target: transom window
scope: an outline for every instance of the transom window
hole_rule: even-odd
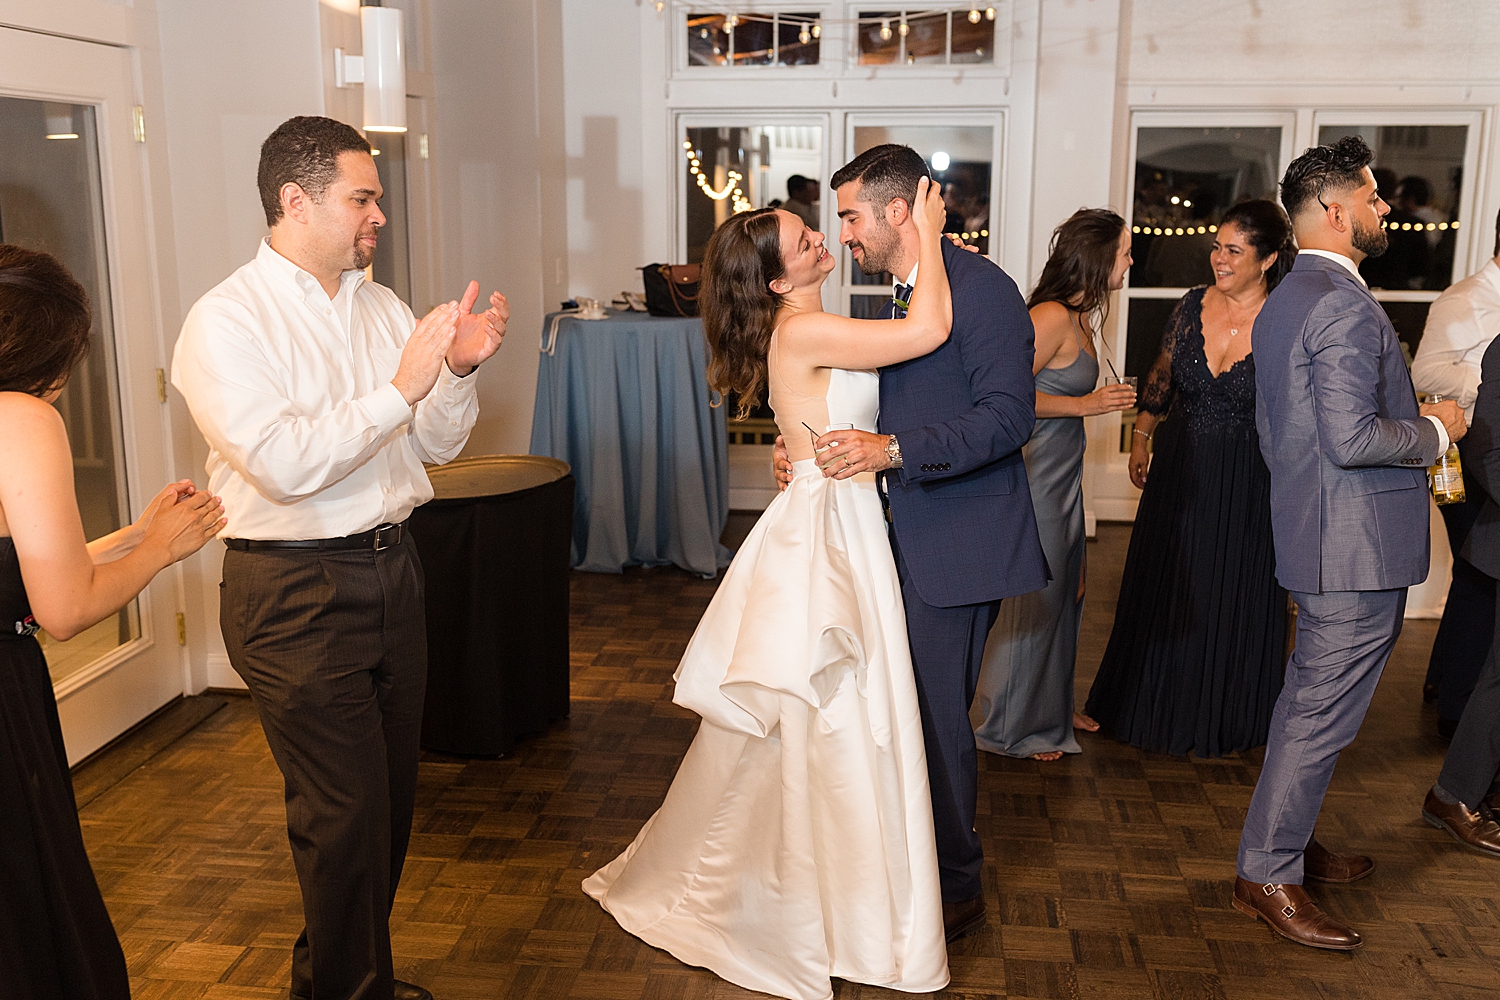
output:
[[[857,62],[862,65],[986,64],[994,62],[995,6],[976,6],[963,9],[938,9],[859,11],[856,29]]]
[[[819,63],[822,31],[821,15],[816,12],[783,12],[730,14],[690,11],[686,16],[689,66],[777,66],[814,65]]]

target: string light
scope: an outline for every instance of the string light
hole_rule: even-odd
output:
[[[985,15],[988,20],[994,21],[996,16],[996,11],[994,7],[987,7],[985,11]]]
[[[904,38],[908,36],[910,28],[903,13],[898,29],[899,34]]]
[[[971,8],[968,14],[969,23],[976,24],[981,20],[981,12],[976,8]]]
[[[814,23],[809,30],[813,38],[821,38],[822,27],[821,24]]]
[[[882,41],[889,41],[892,37],[892,30],[888,19],[880,22],[879,36]]]
[[[809,43],[812,36],[807,26],[804,25],[799,32],[798,37],[799,42],[805,45]]]

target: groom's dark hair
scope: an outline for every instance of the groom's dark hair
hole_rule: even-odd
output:
[[[918,183],[921,178],[929,176],[927,165],[921,155],[909,146],[898,144],[882,144],[867,150],[833,174],[829,185],[835,190],[849,183],[861,181],[861,199],[882,210],[893,200],[899,198],[905,201],[910,210],[915,203]]]

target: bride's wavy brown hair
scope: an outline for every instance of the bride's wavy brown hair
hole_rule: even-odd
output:
[[[736,419],[745,419],[757,404],[767,384],[767,354],[775,316],[782,298],[770,290],[769,283],[785,274],[780,241],[780,223],[773,208],[732,215],[710,237],[703,260],[699,304],[710,355],[707,374],[709,387],[726,399],[732,393],[737,399]]]

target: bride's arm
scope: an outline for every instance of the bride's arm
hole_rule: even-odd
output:
[[[800,365],[858,370],[887,366],[931,353],[947,340],[952,324],[952,302],[941,246],[946,210],[938,187],[925,178],[919,180],[913,215],[920,241],[917,281],[906,318],[897,320],[857,320],[825,312],[805,313],[787,318],[780,333],[781,348],[793,354]]]

